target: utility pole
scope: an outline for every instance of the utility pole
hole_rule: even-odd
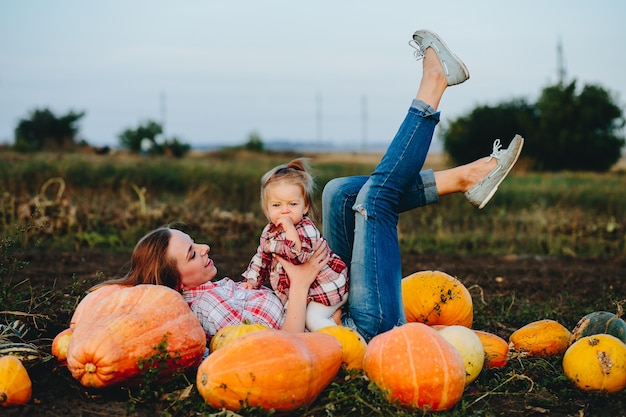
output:
[[[557,45],[557,76],[559,84],[563,84],[565,82],[566,74],[566,69],[564,61],[564,56],[561,39],[559,38]]]

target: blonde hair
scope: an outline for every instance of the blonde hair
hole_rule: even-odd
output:
[[[317,216],[318,212],[313,200],[313,196],[315,188],[314,179],[310,172],[308,161],[306,158],[297,158],[286,164],[279,165],[264,174],[261,179],[261,205],[264,213],[268,218],[267,207],[267,187],[271,184],[280,181],[286,181],[299,187],[302,193],[304,199],[304,203],[308,205],[311,217]]]
[[[99,284],[93,287],[92,290],[96,289],[104,285],[115,284],[132,286],[142,284],[147,284],[164,285],[176,289],[180,288],[181,277],[175,261],[167,256],[167,251],[170,241],[172,235],[171,231],[174,227],[168,225],[161,227],[150,232],[140,239],[132,252],[130,269],[122,278],[110,280]]]

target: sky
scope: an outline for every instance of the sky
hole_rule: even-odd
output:
[[[65,0],[0,0],[0,143],[13,143],[16,124],[37,109],[48,108],[59,117],[73,111],[84,111],[79,137],[91,144],[117,146],[120,132],[152,120],[163,124],[166,137],[175,136],[194,147],[244,144],[253,132],[266,141],[280,140],[323,147],[329,144],[367,150],[391,140],[417,90],[421,72],[421,62],[416,62],[408,43],[414,31],[423,28],[436,31],[469,68],[471,80],[447,90],[441,104],[441,126],[469,112],[478,105],[493,105],[513,99],[536,100],[542,89],[557,82],[559,68],[565,68],[565,81],[577,80],[577,85],[596,84],[610,91],[623,109],[626,98],[626,24],[626,1],[535,0],[515,1],[490,0],[430,2],[416,0],[274,1],[161,0],[103,1]]]

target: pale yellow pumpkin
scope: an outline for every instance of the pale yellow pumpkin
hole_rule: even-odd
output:
[[[483,368],[485,357],[482,343],[478,336],[470,329],[466,327],[458,325],[446,326],[438,330],[439,334],[454,347],[460,354],[464,364],[466,376],[465,383],[466,386],[472,383],[478,376]]]
[[[402,296],[406,318],[408,322],[419,322],[429,325],[460,325],[471,328],[473,320],[473,302],[470,294],[466,287],[457,279],[441,271],[420,271],[406,277],[402,281]]]

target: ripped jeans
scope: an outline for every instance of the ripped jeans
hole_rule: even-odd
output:
[[[323,234],[331,247],[350,267],[350,291],[348,306],[342,317],[343,324],[356,330],[369,342],[376,335],[406,322],[401,291],[402,268],[397,229],[399,213],[439,201],[433,170],[421,171],[428,152],[436,125],[439,121],[439,112],[421,101],[413,100],[406,117],[378,166],[370,176],[357,176],[333,179],[324,188],[322,196],[323,224]]]

